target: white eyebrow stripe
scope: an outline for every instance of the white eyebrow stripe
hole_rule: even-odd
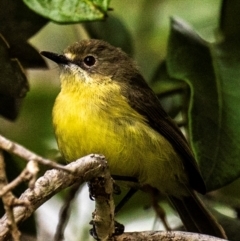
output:
[[[74,59],[76,55],[72,53],[69,52],[64,54],[69,60],[73,60]]]

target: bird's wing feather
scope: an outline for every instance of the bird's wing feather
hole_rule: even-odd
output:
[[[165,137],[172,145],[175,149],[182,157],[182,159],[190,180],[190,184],[192,188],[203,194],[206,192],[205,184],[200,173],[196,162],[192,152],[184,136],[180,130],[177,126],[164,110],[156,96],[146,83],[141,75],[138,74],[132,78],[128,84],[127,88],[122,87],[122,93],[128,101],[131,107],[144,116],[145,116],[148,121],[149,125]]]

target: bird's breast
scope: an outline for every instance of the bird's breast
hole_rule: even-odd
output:
[[[161,191],[168,192],[168,189],[172,189],[177,179],[187,181],[183,171],[182,161],[169,142],[164,137],[149,126],[145,118],[133,109],[130,106],[124,97],[122,96],[118,85],[113,85],[109,86],[98,86],[91,88],[79,88],[78,91],[70,91],[62,89],[56,100],[53,111],[53,122],[56,136],[59,148],[66,160],[73,161],[85,155],[92,153],[105,154],[110,168],[111,174],[134,177],[138,178],[141,184],[149,184],[159,189],[158,185],[161,185]],[[177,183],[174,188],[178,189]]]

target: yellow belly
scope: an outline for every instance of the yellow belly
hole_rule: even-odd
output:
[[[162,193],[169,193],[173,194],[173,189],[177,196],[184,193],[184,185],[188,182],[183,168],[182,161],[169,142],[161,135],[149,126],[143,117],[131,108],[120,93],[119,86],[112,84],[111,88],[98,85],[94,88],[81,86],[77,91],[70,91],[63,88],[56,100],[53,111],[53,122],[58,145],[61,152],[67,161],[73,161],[85,155],[92,153],[96,153],[103,154],[107,160],[112,174],[123,176],[137,177],[141,185],[148,184],[159,189]]]

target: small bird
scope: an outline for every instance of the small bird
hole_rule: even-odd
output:
[[[60,68],[61,91],[57,97],[53,109],[53,124],[59,149],[66,161],[72,161],[91,153],[97,153],[105,155],[112,175],[135,178],[144,191],[154,189],[167,196],[178,212],[183,223],[188,231],[208,234],[222,238],[226,238],[224,231],[211,214],[206,209],[195,193],[196,191],[202,194],[206,194],[206,188],[193,154],[184,136],[178,127],[163,109],[157,97],[145,81],[132,59],[119,48],[112,46],[105,41],[91,39],[77,42],[70,46],[61,54],[44,51],[40,54],[57,63]]]

